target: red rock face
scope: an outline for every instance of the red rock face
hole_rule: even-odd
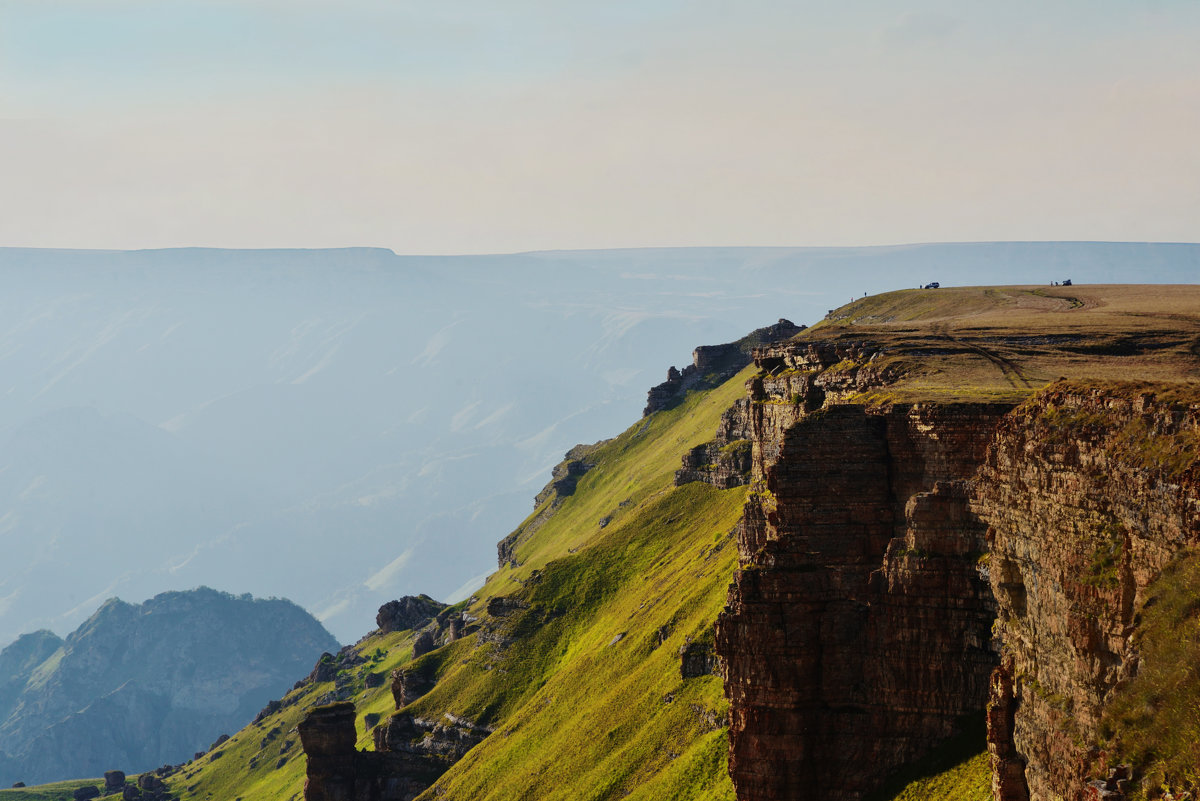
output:
[[[989,675],[998,661],[989,641],[993,612],[989,589],[977,562],[984,548],[984,527],[969,513],[966,480],[982,461],[988,437],[1009,406],[989,404],[894,406],[883,412],[836,402],[839,397],[880,377],[848,363],[870,364],[871,348],[791,345],[759,353],[760,365],[773,372],[752,381],[753,483],[739,539],[741,562],[717,628],[717,652],[723,657],[726,692],[731,701],[730,768],[739,799],[858,799],[877,788],[886,777],[956,732],[962,715],[985,708]]]
[[[1177,550],[1200,543],[1200,467],[1193,453],[1200,434],[1200,407],[1157,403],[1149,396],[1060,386],[1016,408],[990,404],[917,404],[874,409],[842,403],[850,394],[887,383],[869,343],[853,345],[786,345],[764,350],[738,425],[750,433],[753,455],[751,489],[739,537],[740,563],[715,640],[730,701],[730,771],[741,800],[862,799],[892,773],[953,733],[962,714],[986,711],[994,797],[999,800],[1122,798],[1113,768],[1093,748],[1104,707],[1118,683],[1136,671],[1138,657],[1131,643],[1135,614],[1145,589]]]
[[[1099,754],[1089,752],[1107,699],[1118,682],[1136,670],[1137,655],[1131,643],[1134,615],[1146,587],[1179,548],[1200,543],[1200,490],[1195,465],[1182,460],[1187,440],[1200,430],[1200,407],[1170,407],[1143,396],[1121,397],[1098,391],[1066,388],[1044,393],[1003,420],[976,486],[975,512],[989,524],[991,584],[1000,609],[998,629],[1003,640],[1004,670],[994,681],[993,704],[1012,719],[1004,724],[998,711],[989,738],[998,798],[1021,801],[1018,767],[1032,799],[1059,798],[1076,801],[1096,795],[1088,781],[1104,771]]]

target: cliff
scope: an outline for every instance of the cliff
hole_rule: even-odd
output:
[[[740,799],[856,799],[878,788],[881,780],[929,751],[932,745],[961,732],[969,716],[983,709],[995,656],[990,647],[993,604],[975,561],[986,548],[983,526],[968,516],[965,482],[982,459],[991,430],[1011,406],[1001,403],[898,404],[878,407],[832,402],[851,386],[878,387],[878,372],[869,384],[845,369],[826,374],[828,364],[878,361],[881,351],[865,345],[831,348],[795,344],[761,351],[758,360],[779,370],[751,381],[750,428],[754,445],[753,483],[739,535],[739,568],[717,628],[717,650],[724,660],[726,693],[732,703],[730,769]]]
[[[878,792],[905,767],[973,733],[972,720],[987,715],[993,794],[998,800],[1116,798],[1161,787],[1196,790],[1178,755],[1128,743],[1114,714],[1137,681],[1143,653],[1157,644],[1136,627],[1148,590],[1175,554],[1197,543],[1196,394],[1188,379],[1199,374],[1200,294],[1188,287],[1164,308],[1148,301],[1146,289],[1106,287],[1055,295],[1042,290],[958,291],[951,304],[911,291],[855,304],[835,316],[844,324],[812,328],[789,344],[759,349],[746,403],[737,415],[752,444],[751,489],[739,534],[739,566],[716,632],[730,705],[730,770],[740,799],[860,799]],[[1167,382],[1132,388],[1113,379],[1136,365],[1138,372]],[[1051,369],[1076,378],[1030,397]],[[1129,754],[1139,754],[1140,764],[1116,767]]]
[[[974,511],[989,525],[991,585],[998,604],[998,630],[1004,660],[993,681],[993,708],[1011,711],[1011,719],[994,722],[988,735],[998,798],[1090,798],[1090,781],[1105,778],[1116,760],[1100,748],[1105,708],[1137,674],[1143,663],[1134,635],[1150,587],[1175,555],[1200,543],[1200,396],[1185,389],[1186,402],[1155,397],[1181,394],[1163,386],[1117,384],[1103,387],[1060,384],[1032,399],[1003,421],[980,473]],[[1156,704],[1188,703],[1186,698],[1158,698]],[[1152,766],[1140,763],[1133,779],[1142,779]],[[1188,777],[1166,776],[1178,785]]]

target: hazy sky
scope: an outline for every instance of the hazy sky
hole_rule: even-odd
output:
[[[1200,4],[1192,0],[1042,0],[1038,2],[803,2],[799,0],[609,0],[584,4],[560,0],[0,0],[0,245],[125,248],[200,245],[239,247],[377,245],[410,254],[657,245],[831,245],[953,240],[1060,239],[1200,241]]]

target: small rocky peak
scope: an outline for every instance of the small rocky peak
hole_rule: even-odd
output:
[[[443,611],[447,606],[423,594],[418,596],[407,596],[387,602],[379,608],[376,619],[377,625],[381,633],[418,629],[426,625]]]
[[[672,408],[682,401],[688,391],[714,388],[727,380],[752,361],[754,349],[768,343],[789,339],[804,330],[805,326],[797,326],[782,317],[776,324],[758,329],[734,342],[718,345],[700,346],[694,349],[692,356],[693,363],[680,371],[673,367],[669,369],[666,382],[650,388],[643,417],[658,411]]]
[[[596,465],[590,457],[606,440],[591,445],[579,444],[570,449],[564,456],[564,460],[553,468],[551,480],[538,494],[535,498],[534,506],[537,507],[552,497],[557,501],[573,494],[579,479]]]

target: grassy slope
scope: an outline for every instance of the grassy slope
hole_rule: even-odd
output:
[[[715,676],[680,679],[678,648],[689,638],[711,637],[711,624],[723,605],[737,555],[733,531],[740,516],[745,490],[718,491],[701,483],[674,488],[671,481],[684,451],[713,437],[721,412],[743,393],[748,370],[711,393],[694,394],[681,407],[657,414],[601,447],[591,458],[598,463],[544,526],[517,549],[521,567],[499,570],[479,595],[519,595],[532,607],[508,623],[506,632],[520,641],[508,650],[464,645],[434,691],[413,706],[425,717],[451,711],[498,729],[428,792],[475,799],[536,798],[731,798],[724,730],[714,723],[726,713],[720,682]],[[598,521],[608,515],[613,521],[602,530]]]
[[[899,792],[889,797],[888,801],[992,801],[990,758],[984,751],[947,769],[912,781]]]
[[[88,779],[86,780],[71,780],[41,785],[34,787],[0,790],[0,798],[4,801],[73,801],[73,794],[76,789],[89,785],[103,788],[103,779]],[[115,799],[121,798],[120,794],[110,796]]]
[[[305,767],[296,727],[308,709],[318,705],[319,699],[334,689],[334,682],[324,682],[305,686],[288,694],[285,699],[290,705],[256,723],[245,727],[226,742],[203,757],[190,763],[167,781],[171,789],[183,799],[219,799],[226,801],[242,798],[257,801],[282,801],[302,798]],[[366,672],[387,672],[411,660],[411,632],[395,632],[385,635],[375,634],[359,643],[358,649],[369,661],[356,669],[355,687],[359,716],[360,748],[369,740],[362,718],[371,711],[385,718],[393,709],[390,682],[368,690],[363,685]]]
[[[706,485],[671,486],[684,451],[713,437],[721,413],[742,395],[750,369],[713,391],[693,394],[678,408],[655,415],[601,446],[589,460],[598,463],[545,523],[517,548],[521,567],[500,569],[478,593],[468,611],[483,618],[488,597],[520,595],[532,607],[504,622],[517,644],[500,653],[473,635],[421,658],[441,678],[436,689],[409,709],[433,718],[450,711],[498,729],[441,780],[458,798],[619,797],[633,789],[632,798],[733,798],[726,768],[725,730],[713,724],[726,710],[718,677],[680,678],[678,650],[687,638],[711,636],[711,624],[722,607],[737,555],[732,531],[740,515],[745,490],[718,491]],[[289,706],[240,731],[213,753],[193,762],[167,781],[182,799],[285,801],[302,798],[304,764],[295,727],[304,714],[335,686],[331,682],[299,689],[288,696]],[[386,673],[411,659],[411,632],[367,636],[356,648],[375,661],[361,667],[355,681],[361,748],[372,747],[363,718],[371,712],[385,719],[395,709],[388,684],[367,691],[362,685],[365,671]],[[670,631],[659,645],[657,631],[666,625]]]

